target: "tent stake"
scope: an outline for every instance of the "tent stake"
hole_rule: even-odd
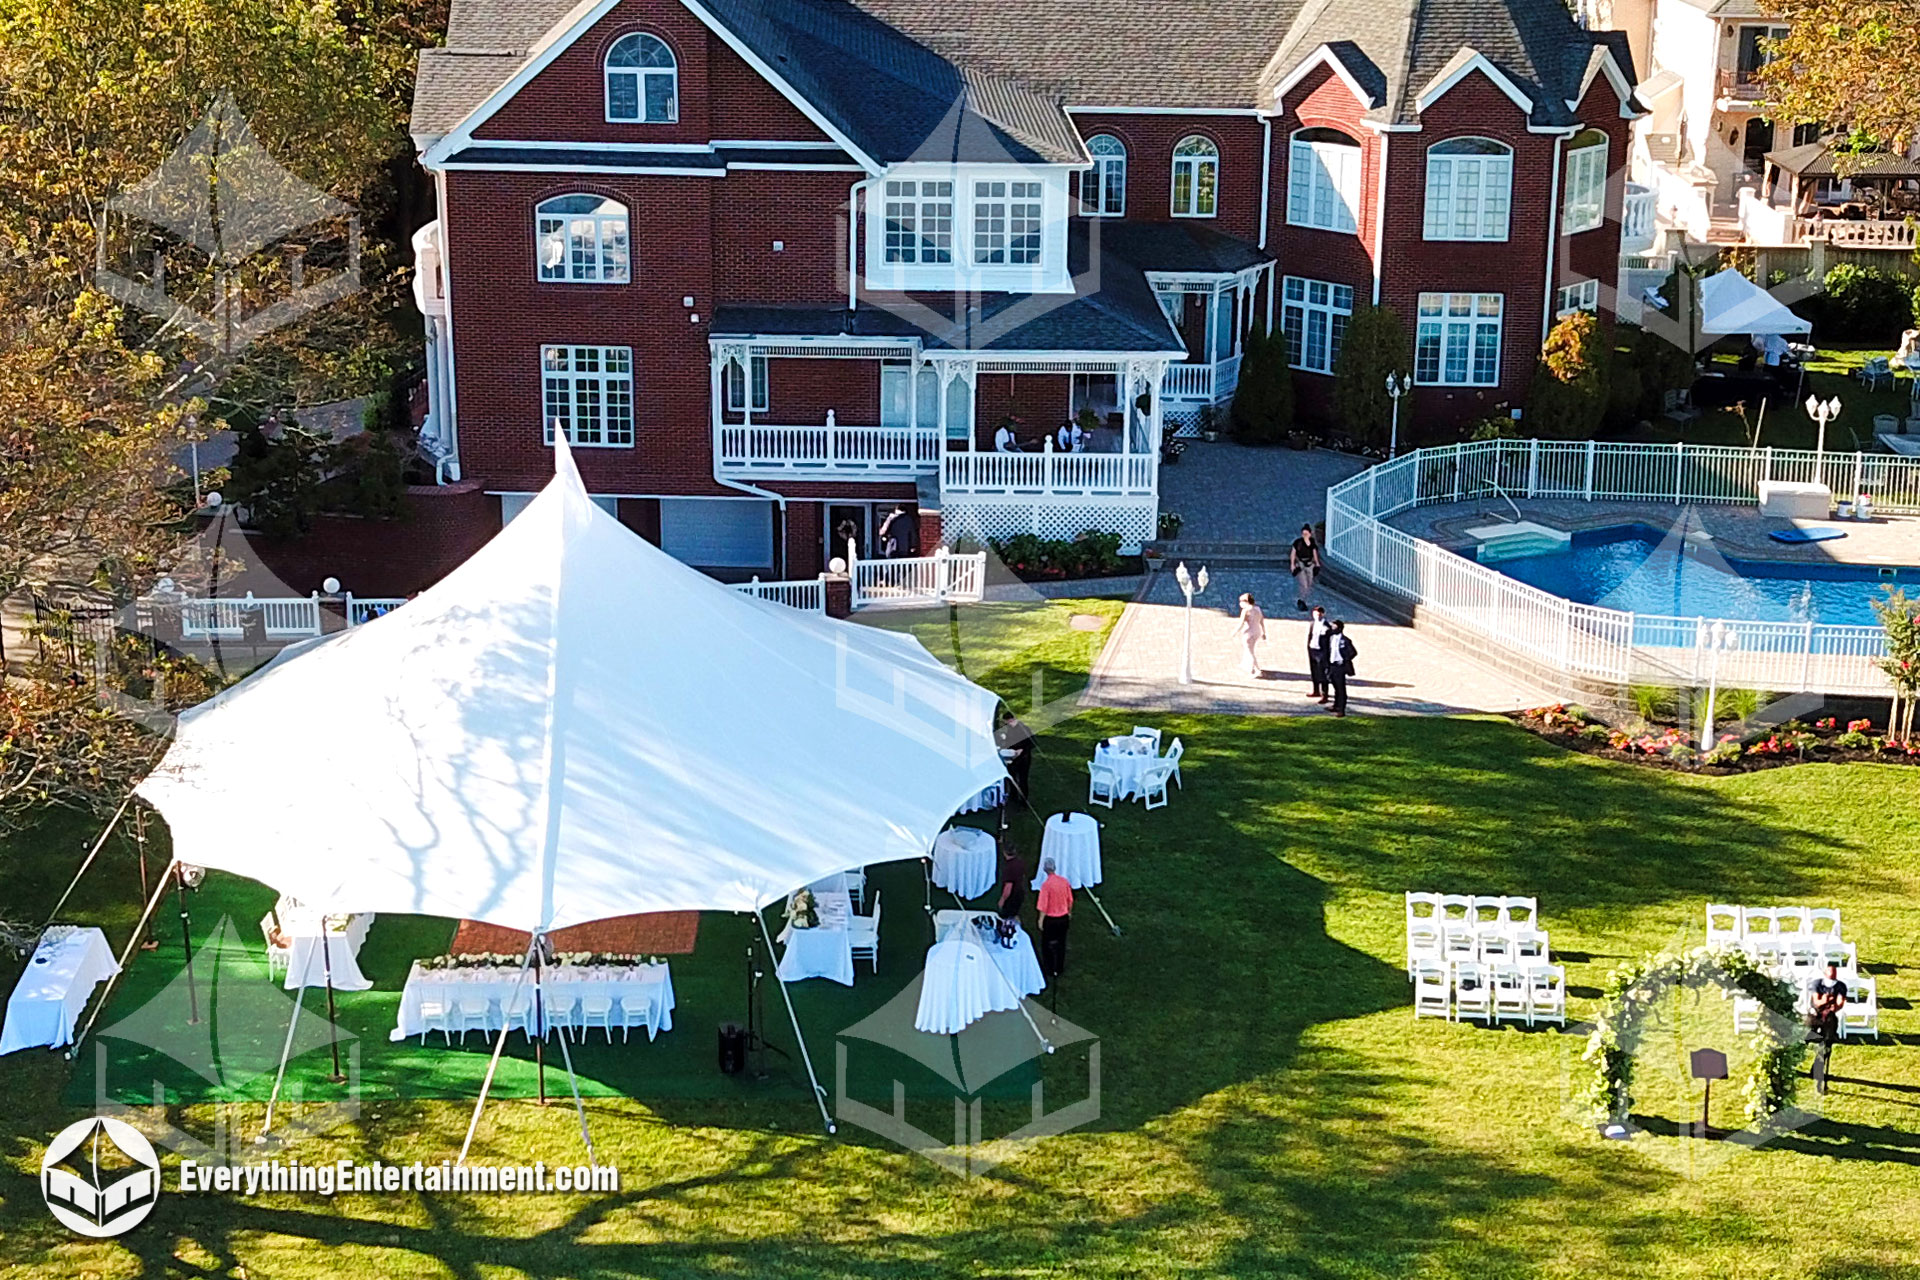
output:
[[[509,1006],[503,1005],[503,1024],[491,1056],[489,1064],[463,1144],[455,1164],[463,1165],[470,1149],[484,1105],[502,1053],[508,1032],[504,1010]],[[528,953],[509,999],[516,1001],[532,960],[533,948],[531,943]]]
[[[796,1036],[796,1040],[814,1092],[817,1105],[829,1135],[837,1133],[837,1126],[827,1109],[825,1101],[825,1091],[819,1082],[784,979],[780,979],[776,965],[775,974]],[[754,915],[767,946],[769,955],[773,955],[773,942],[766,925],[763,911],[755,910]]]

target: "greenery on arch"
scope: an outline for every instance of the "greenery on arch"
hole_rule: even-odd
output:
[[[1594,1066],[1583,1099],[1594,1122],[1625,1122],[1631,1112],[1634,1065],[1649,1015],[1675,987],[1693,991],[1715,986],[1758,1001],[1768,1016],[1757,1019],[1756,1051],[1742,1089],[1748,1123],[1762,1124],[1793,1105],[1806,1043],[1796,1016],[1796,994],[1787,983],[1768,974],[1740,949],[1701,947],[1682,954],[1665,953],[1614,969],[1603,990],[1603,1002],[1583,1057]]]

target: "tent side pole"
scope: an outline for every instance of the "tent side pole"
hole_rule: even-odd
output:
[[[590,1166],[597,1168],[597,1158],[595,1154],[583,1102],[578,1087],[577,1076],[572,1065],[567,1040],[567,1033],[563,1025],[560,1044],[572,1094],[575,1102],[584,1146],[588,1154]]]
[[[459,1155],[455,1162],[456,1166],[464,1164],[476,1132],[478,1123],[502,1054],[509,1030],[506,1012],[509,1005],[503,1004],[502,1026],[493,1051]],[[509,1004],[517,1004],[517,998],[524,984],[538,938],[537,932],[530,945],[520,973],[511,994],[508,998]]]
[[[130,791],[101,832],[67,888],[48,916],[42,930],[54,923],[79,882],[102,849],[135,797],[134,792]]]
[[[779,976],[776,964],[775,974],[796,1036],[796,1040],[813,1089],[817,1105],[828,1133],[833,1134],[837,1132],[837,1127],[825,1105],[825,1092],[819,1082],[785,982]],[[769,958],[774,955],[773,941],[767,929],[763,912],[756,908],[753,913],[768,950]]]
[[[75,1060],[80,1047],[90,1033],[120,977],[124,972],[131,955],[138,946],[152,916],[166,891],[172,866],[171,862],[157,879],[153,892],[125,947],[118,959],[119,968],[106,984],[95,1001],[93,1009],[87,1021],[67,1048],[65,1055],[67,1061]]]
[[[296,1000],[290,1017],[273,1088],[271,1092],[262,1131],[255,1140],[258,1144],[266,1142],[272,1129],[275,1109],[282,1084],[298,1022],[303,1011],[305,986],[304,982],[296,991]]]

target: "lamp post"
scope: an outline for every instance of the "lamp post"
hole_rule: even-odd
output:
[[[1816,396],[1810,396],[1805,404],[1806,410],[1818,425],[1818,433],[1816,451],[1817,459],[1824,455],[1824,442],[1828,424],[1837,418],[1841,410],[1841,403],[1837,396],[1823,402]],[[1816,469],[1820,465],[1817,460]]]
[[[1192,666],[1192,612],[1194,597],[1206,590],[1209,582],[1208,569],[1203,565],[1198,572],[1197,579],[1191,576],[1183,560],[1176,568],[1175,578],[1185,598],[1186,605],[1184,627],[1183,652],[1179,683],[1187,686],[1193,683]]]
[[[1392,400],[1392,411],[1389,460],[1397,456],[1398,407],[1401,399],[1411,388],[1412,383],[1410,378],[1396,371],[1387,375],[1385,387]]]
[[[1714,747],[1713,735],[1718,673],[1721,653],[1739,648],[1738,634],[1720,619],[1709,623],[1702,619],[1697,628],[1697,646],[1711,650],[1709,665],[1709,688],[1703,716],[1699,750],[1704,754]]]

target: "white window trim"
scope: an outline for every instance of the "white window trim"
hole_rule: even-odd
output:
[[[1562,234],[1572,234],[1598,229],[1605,224],[1608,146],[1605,142],[1589,145],[1570,151],[1566,160],[1565,193],[1562,215]],[[1590,212],[1587,217],[1575,220],[1576,195],[1582,193],[1583,182],[1591,195]]]
[[[1125,217],[1127,173],[1130,157],[1124,143],[1112,134],[1100,134],[1088,140],[1093,165],[1081,172],[1078,211],[1083,217]],[[1105,198],[1117,191],[1118,199],[1116,208],[1090,208],[1087,202],[1089,180],[1096,180],[1102,197],[1102,204],[1112,203]],[[1117,153],[1092,152],[1091,144],[1103,138],[1109,139],[1121,148]],[[1117,185],[1109,181],[1109,173],[1117,175]]]
[[[767,355],[762,354],[749,354],[747,368],[743,369],[739,361],[730,359],[723,370],[724,406],[727,411],[741,413],[765,413],[769,411],[770,397],[770,372]],[[751,404],[743,404],[742,399],[751,399]],[[743,395],[750,386],[751,395]]]
[[[632,347],[618,345],[549,343],[540,347],[540,412],[544,443],[551,448],[556,438],[555,420],[547,414],[547,393],[550,381],[564,380],[570,388],[584,381],[592,380],[601,382],[601,441],[581,441],[577,439],[573,419],[573,406],[577,404],[577,394],[569,393],[568,444],[574,448],[634,448],[637,437],[637,401]],[[623,353],[626,363],[625,373],[609,374],[604,371],[583,373],[570,368],[565,371],[550,370],[547,366],[548,352],[562,348],[572,353],[590,350],[599,352],[603,365],[609,353]],[[627,390],[627,440],[607,441],[607,384],[624,382]],[[569,356],[569,364],[573,364],[574,356]]]
[[[1296,139],[1290,141],[1287,201],[1287,221],[1289,225],[1326,230],[1342,234],[1357,234],[1363,152],[1358,145]],[[1319,222],[1314,217],[1315,193],[1323,185],[1332,191],[1333,199],[1333,221]],[[1297,183],[1304,163],[1307,177],[1303,202]],[[1328,164],[1329,159],[1337,160],[1345,183],[1337,179]]]
[[[956,184],[949,178],[916,178],[894,177],[878,183],[881,261],[886,268],[915,268],[947,269],[953,267],[956,248],[954,230],[960,225]],[[935,210],[944,205],[947,224],[944,262],[928,262],[923,255],[926,246],[922,240],[930,208]],[[896,204],[911,207],[908,233],[913,240],[914,261],[891,257],[895,250],[885,242],[895,217],[891,209]],[[935,183],[945,187],[945,194],[927,192],[924,188]],[[911,195],[903,190],[896,192],[892,188],[913,186]]]
[[[1075,289],[1068,267],[1068,230],[1077,200],[1070,192],[1069,176],[1082,166],[952,165],[909,163],[894,166],[868,186],[865,202],[865,286],[872,290],[923,292],[972,292],[1071,293]],[[1041,252],[1038,264],[977,264],[973,261],[975,241],[973,184],[977,181],[1038,182],[1041,186]],[[886,185],[888,181],[953,182],[952,262],[931,264],[885,261]]]
[[[1351,318],[1353,311],[1353,287],[1335,282],[1288,276],[1283,279],[1281,301],[1282,330],[1288,342],[1290,364],[1296,370],[1329,375],[1335,372],[1339,347],[1343,344],[1344,336],[1335,337],[1335,318]],[[1308,343],[1305,330],[1288,325],[1284,318],[1291,312],[1299,312],[1304,323],[1314,314],[1325,317],[1327,338],[1324,367],[1307,362]],[[1328,300],[1325,304],[1311,302],[1311,290],[1317,284],[1328,290]],[[1342,289],[1347,293],[1347,304],[1343,307],[1336,302]],[[1290,296],[1297,283],[1303,297],[1297,300]],[[1294,361],[1292,351],[1297,344],[1301,358]]]
[[[1505,242],[1511,239],[1513,152],[1509,146],[1503,153],[1459,154],[1435,153],[1435,148],[1460,139],[1446,139],[1427,150],[1423,205],[1423,239],[1430,242]],[[1477,175],[1480,205],[1475,214],[1476,228],[1473,234],[1458,234],[1454,229],[1460,168],[1471,165],[1481,171]],[[1485,211],[1486,171],[1490,168],[1496,169],[1502,181],[1500,222],[1496,231],[1488,231]],[[1447,205],[1442,229],[1437,234],[1433,227],[1435,179],[1442,170],[1447,174]]]
[[[1188,135],[1177,142],[1169,173],[1169,202],[1170,216],[1176,218],[1214,219],[1218,217],[1222,168],[1219,144],[1203,135]],[[1199,210],[1200,176],[1201,166],[1210,164],[1213,168],[1213,209],[1204,212]],[[1178,178],[1183,166],[1192,170],[1189,186],[1194,209],[1183,212],[1178,206]],[[1196,138],[1207,143],[1212,149],[1210,154],[1180,155],[1177,148]]]
[[[1504,334],[1504,295],[1467,293],[1422,293],[1416,306],[1416,328],[1414,350],[1415,383],[1426,386],[1484,388],[1497,387],[1500,383]],[[1466,376],[1464,380],[1449,380],[1446,375],[1447,342],[1450,330],[1464,330],[1466,343]],[[1476,378],[1474,371],[1474,360],[1479,332],[1490,327],[1495,333],[1493,370],[1489,379]],[[1437,329],[1439,342],[1434,376],[1424,378],[1420,372],[1420,346],[1423,332],[1430,327]],[[1469,298],[1469,314],[1457,317],[1444,314],[1430,316],[1419,314],[1429,299],[1437,298],[1441,307],[1448,307],[1450,298]],[[1485,317],[1479,313],[1480,303],[1487,298],[1498,299],[1500,306],[1499,314]]]
[[[629,32],[614,41],[601,65],[601,83],[604,121],[611,124],[634,125],[665,125],[679,123],[680,94],[678,54],[665,39],[651,32]],[[616,46],[629,35],[645,35],[659,41],[673,59],[672,67],[611,67],[607,60]],[[670,73],[673,84],[673,110],[666,119],[652,120],[646,118],[646,78],[651,74]],[[633,75],[636,79],[637,104],[641,114],[635,117],[617,117],[612,114],[612,96],[610,78],[616,73]]]
[[[1586,280],[1557,289],[1555,320],[1561,319],[1577,311],[1597,312],[1599,281],[1595,280]]]
[[[1045,260],[1045,187],[1041,181],[997,178],[975,178],[968,189],[972,238],[968,247],[971,266],[977,270],[1001,268],[1038,269]],[[1032,253],[1032,259],[1015,261],[1015,253]],[[998,246],[987,244],[987,236],[999,236]],[[982,214],[983,209],[998,208],[998,214]],[[998,260],[982,255],[1001,254]],[[1031,241],[1016,248],[1016,241]],[[999,192],[981,189],[1001,187]]]
[[[570,285],[623,285],[631,283],[632,263],[632,236],[630,210],[623,202],[591,192],[569,192],[540,201],[534,209],[535,262],[536,282],[543,284]],[[572,223],[591,218],[595,225],[595,254],[601,275],[592,278],[573,275]],[[541,221],[550,218],[562,219],[563,263],[567,274],[555,277],[545,274],[541,261],[542,239]],[[619,213],[565,214],[544,212],[545,206],[570,196],[586,196],[606,201]],[[608,226],[618,223],[626,238],[626,260],[618,277],[608,275],[606,269],[606,247]]]

